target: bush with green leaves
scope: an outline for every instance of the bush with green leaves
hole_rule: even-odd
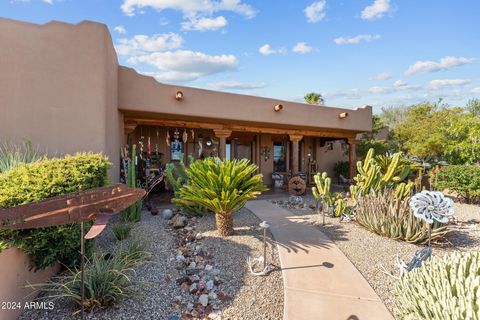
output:
[[[45,156],[38,147],[34,147],[31,142],[26,140],[19,144],[14,144],[10,142],[6,142],[0,145],[0,173],[5,172],[22,164],[31,163],[43,159]]]
[[[128,223],[117,223],[112,226],[112,230],[116,239],[120,241],[121,241],[125,239],[129,236],[131,231],[133,227],[132,224]]]
[[[133,287],[142,284],[133,279],[134,267],[144,261],[150,255],[145,249],[145,244],[136,238],[134,240],[121,243],[112,254],[107,255],[100,253],[94,254],[92,258],[87,260],[85,264],[85,295],[84,306],[87,311],[91,311],[97,307],[107,307],[118,303],[129,296],[139,294]],[[81,308],[81,271],[76,267],[75,269],[69,269],[63,274],[51,280],[51,282],[33,286],[47,292],[45,299],[50,299],[66,298],[74,302]]]
[[[421,267],[412,270],[399,279],[395,286],[396,300],[396,310],[401,319],[410,320],[427,320],[480,319],[480,306],[479,302],[480,282],[480,252],[461,253],[455,252],[443,257],[432,257],[430,261],[423,262]]]
[[[227,236],[233,234],[233,214],[245,206],[247,201],[254,198],[267,189],[263,184],[262,174],[254,174],[258,167],[245,159],[239,160],[221,160],[218,158],[207,158],[203,160],[196,160],[185,170],[188,177],[188,182],[181,187],[175,195],[173,202],[178,205],[196,206],[200,205],[209,210],[215,213],[217,229],[222,236]]]
[[[166,164],[165,171],[166,178],[175,195],[179,191],[182,186],[188,182],[187,167],[184,162],[184,156],[185,155],[181,154],[178,164],[172,163]],[[182,210],[183,213],[189,216],[200,216],[207,212],[205,208],[200,205],[188,205],[181,203],[176,203],[177,207]],[[190,153],[187,158],[188,160],[187,162],[189,167],[194,161],[194,157]]]
[[[396,240],[400,240],[412,243],[423,244],[428,242],[429,225],[424,220],[415,218],[409,206],[409,198],[399,199],[395,197],[395,190],[391,189],[385,189],[378,192],[373,192],[367,196],[362,196],[357,199],[356,214],[356,221],[365,228],[377,234]],[[433,241],[444,238],[448,231],[447,226],[436,221],[432,227],[431,239]]]
[[[435,188],[441,191],[446,189],[457,192],[462,199],[468,203],[473,202],[480,199],[480,166],[452,165],[436,171],[433,181],[435,182]]]
[[[66,194],[103,186],[108,183],[107,173],[111,165],[107,158],[101,154],[85,153],[79,153],[72,156],[68,155],[63,158],[44,159],[30,164],[22,164],[10,170],[0,174],[0,208],[7,208]],[[73,224],[47,228],[23,230],[0,230],[0,240],[12,246],[22,249],[33,257],[34,267],[42,269],[47,267],[58,261],[68,266],[74,265],[79,262],[80,228],[78,224]],[[87,249],[91,242],[87,241]]]

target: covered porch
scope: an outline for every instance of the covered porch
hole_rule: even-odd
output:
[[[313,175],[317,172],[327,171],[331,176],[334,163],[343,160],[349,160],[350,177],[355,174],[355,163],[356,133],[337,130],[298,129],[281,126],[276,126],[261,124],[254,125],[244,123],[209,121],[201,119],[175,119],[168,115],[140,115],[128,112],[124,114],[125,144],[130,145],[137,144],[137,150],[143,157],[154,159],[149,161],[150,166],[159,168],[167,163],[178,163],[181,154],[190,155],[195,159],[199,159],[211,156],[217,156],[224,159],[247,159],[258,166],[258,171],[263,174],[265,184],[271,186],[275,184],[271,173],[282,176],[285,185],[289,178],[298,174],[304,178],[308,184],[313,183]],[[183,162],[187,161],[185,156]]]

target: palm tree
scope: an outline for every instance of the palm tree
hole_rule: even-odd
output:
[[[217,229],[222,236],[227,236],[233,234],[233,214],[245,206],[247,201],[257,196],[267,189],[263,184],[261,173],[254,175],[257,166],[249,163],[247,159],[237,160],[221,160],[218,158],[207,158],[203,160],[198,160],[191,164],[186,173],[188,177],[188,183],[182,186],[179,191],[175,194],[174,203],[188,206],[199,205],[215,213]]]
[[[324,99],[320,93],[316,93],[313,92],[309,93],[304,96],[305,102],[309,104],[320,105],[324,105]]]

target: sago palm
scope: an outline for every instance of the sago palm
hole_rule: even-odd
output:
[[[261,173],[254,175],[257,167],[245,159],[241,160],[221,160],[218,158],[208,158],[203,160],[198,160],[191,164],[186,173],[188,177],[188,183],[182,186],[173,199],[173,203],[184,205],[200,205],[209,210],[215,213],[217,229],[222,236],[227,236],[233,234],[233,214],[242,208],[248,200],[254,198],[263,191],[268,190],[263,184]]]

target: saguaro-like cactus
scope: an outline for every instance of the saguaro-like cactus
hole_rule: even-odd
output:
[[[132,147],[132,153],[131,160],[128,161],[127,168],[127,185],[133,188],[137,187],[136,174],[137,167],[136,166],[136,146],[135,143]],[[122,213],[122,217],[124,221],[132,222],[136,222],[140,221],[141,217],[141,209],[144,202],[140,200],[128,208]]]
[[[324,201],[328,203],[330,200],[330,192],[331,180],[328,176],[326,172],[321,173],[323,174],[317,173],[314,177],[315,186],[312,189],[312,193],[315,199],[317,200],[324,199]]]

